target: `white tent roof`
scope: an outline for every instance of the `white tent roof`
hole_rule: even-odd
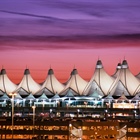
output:
[[[50,95],[51,97],[55,95],[55,94],[50,91],[46,88],[44,88],[40,90],[35,93],[35,95],[39,95],[39,96],[43,94],[44,94],[49,97]]]
[[[107,96],[104,98],[102,98],[106,101],[111,101],[115,99],[110,95],[109,95]]]
[[[23,99],[18,92],[14,97],[15,100],[19,99],[17,100],[22,100]]]
[[[91,98],[99,99],[103,97],[97,93],[99,92],[95,91],[94,92],[88,95],[88,97],[93,97]]]
[[[117,99],[119,101],[128,101],[128,100],[125,95],[124,93],[121,95],[122,96]]]
[[[100,96],[104,96],[103,92],[102,91],[98,85],[97,85],[96,81],[91,82],[93,83],[87,85],[84,91],[84,95],[89,96],[87,95],[91,95],[95,92],[97,92]]]
[[[118,63],[115,74],[112,75],[112,77],[117,78],[119,76],[121,69],[121,63]]]
[[[74,91],[74,93],[73,91],[74,95],[82,95],[85,88],[88,82],[81,78],[78,73],[77,70],[78,69],[73,69],[73,72],[72,70],[69,80],[64,84],[66,85],[64,89],[61,93],[61,95],[64,95],[68,93],[66,91],[70,90],[70,89]]]
[[[61,92],[60,95],[63,95],[61,96],[66,95],[70,92],[75,96],[78,96],[79,94],[77,92],[70,88],[65,89],[67,90]]]
[[[66,97],[74,97],[74,95],[71,91],[70,89],[65,96]]]
[[[100,95],[107,95],[112,91],[112,87],[115,81],[115,79],[111,77],[111,76],[106,73],[103,67],[101,60],[98,60],[97,62],[95,71],[93,76],[88,84],[85,89],[85,94],[89,94],[89,92],[93,92],[95,91],[93,90],[98,90]],[[92,91],[91,90],[92,88]]]
[[[53,95],[57,93],[59,94],[64,88],[64,85],[59,82],[56,78],[54,74],[53,69],[49,69],[48,74],[46,79],[41,87],[41,89],[35,94],[37,95],[41,95],[39,94],[45,93],[47,95]]]
[[[60,96],[57,94],[56,94],[50,99],[52,100],[56,100],[60,99]]]
[[[24,75],[20,83],[16,89],[15,92],[17,92],[21,95],[29,95],[29,93],[35,94],[37,90],[38,91],[40,89],[40,85],[35,82],[31,76],[30,73],[29,69],[25,69]]]
[[[118,81],[117,79],[116,84],[113,89],[113,96],[121,96],[122,94],[123,92],[125,96],[130,96],[129,92],[127,90],[123,84],[119,79]]]
[[[140,71],[136,76],[140,81]]]
[[[140,96],[138,95],[136,95],[136,96],[131,99],[131,100],[136,101],[140,101]]]
[[[47,100],[48,102],[49,98],[43,93],[40,97],[36,98],[39,100]]]
[[[4,94],[0,97],[0,100],[9,100],[10,99],[6,93]]]
[[[4,69],[2,69],[0,75],[0,95],[4,95],[2,94],[7,93],[8,94],[14,91],[16,89],[17,85],[14,84],[8,77],[6,73],[6,70]]]
[[[35,98],[31,93],[24,99],[29,100],[35,100]]]
[[[65,100],[66,99],[76,99],[74,97],[76,96],[74,95],[75,93],[73,90],[69,89],[63,93],[66,93],[64,95],[66,96],[62,97],[60,98]]]
[[[133,96],[137,94],[140,90],[140,83],[139,81],[130,71],[126,60],[123,60],[122,65],[122,69],[120,71],[120,75],[119,73],[117,78],[118,78],[117,88],[115,90],[116,95],[115,93],[116,96],[120,91],[124,91],[125,96],[126,95]]]

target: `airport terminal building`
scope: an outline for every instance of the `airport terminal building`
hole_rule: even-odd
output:
[[[96,64],[95,69],[93,75],[89,81],[84,80],[78,73],[77,69],[73,69],[68,80],[64,83],[59,82],[59,81],[55,76],[53,69],[48,69],[48,74],[45,80],[42,84],[37,83],[32,77],[30,73],[29,69],[25,69],[23,77],[19,84],[17,85],[11,81],[8,77],[5,69],[2,69],[0,75],[0,117],[1,115],[0,124],[0,133],[1,139],[12,139],[22,139],[71,139],[69,140],[79,139],[77,140],[84,139],[94,140],[103,139],[128,139],[130,140],[134,138],[137,140],[140,138],[139,134],[140,130],[140,74],[136,75],[136,76],[132,74],[129,68],[127,61],[125,60],[117,65],[116,72],[112,75],[110,75],[105,71],[101,60],[98,60]]]

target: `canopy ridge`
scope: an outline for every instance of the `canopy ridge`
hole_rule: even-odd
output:
[[[75,81],[77,90],[79,94],[80,94],[77,81],[76,76],[75,74]]]
[[[134,92],[134,96],[137,91],[139,92],[140,88],[140,87],[140,83]]]
[[[7,92],[5,84],[5,79],[3,74],[2,73],[2,77],[3,81],[2,79],[3,82],[4,92],[8,93]]]
[[[31,92],[29,86],[28,77],[27,73],[26,76],[27,88],[29,92],[30,94]]]
[[[53,92],[54,94],[55,92],[53,86],[52,75],[51,73],[50,78],[51,85]]]

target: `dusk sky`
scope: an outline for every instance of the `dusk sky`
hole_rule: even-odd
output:
[[[15,83],[19,83],[23,75],[25,67],[28,67],[34,80],[38,82],[43,82],[47,76],[47,72],[50,67],[54,69],[55,74],[59,81],[64,82],[69,78],[70,73],[75,66],[78,69],[79,75],[86,80],[88,80],[92,77],[98,58],[102,60],[104,67],[108,74],[112,75],[115,71],[117,63],[122,61],[125,58],[128,62],[130,69],[134,75],[138,74],[140,70],[140,0],[119,0],[115,1],[111,0],[48,0],[1,0],[0,3],[0,63],[1,67],[5,68],[10,79]]]

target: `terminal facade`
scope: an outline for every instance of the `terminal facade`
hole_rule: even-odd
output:
[[[122,64],[118,64],[114,75],[110,75],[106,73],[102,64],[101,60],[98,60],[96,64],[95,70],[93,75],[89,81],[84,80],[78,73],[77,69],[73,69],[68,80],[64,83],[60,83],[55,76],[53,69],[48,69],[48,74],[45,80],[42,84],[37,83],[32,77],[30,73],[29,69],[25,69],[23,77],[21,81],[18,85],[14,84],[8,77],[5,69],[1,69],[0,80],[0,133],[1,139],[66,139],[72,140],[77,139],[89,140],[108,139],[124,139],[133,140],[134,137],[136,140],[140,138],[139,134],[140,130],[140,75],[133,75],[130,70],[127,61],[123,60]]]

